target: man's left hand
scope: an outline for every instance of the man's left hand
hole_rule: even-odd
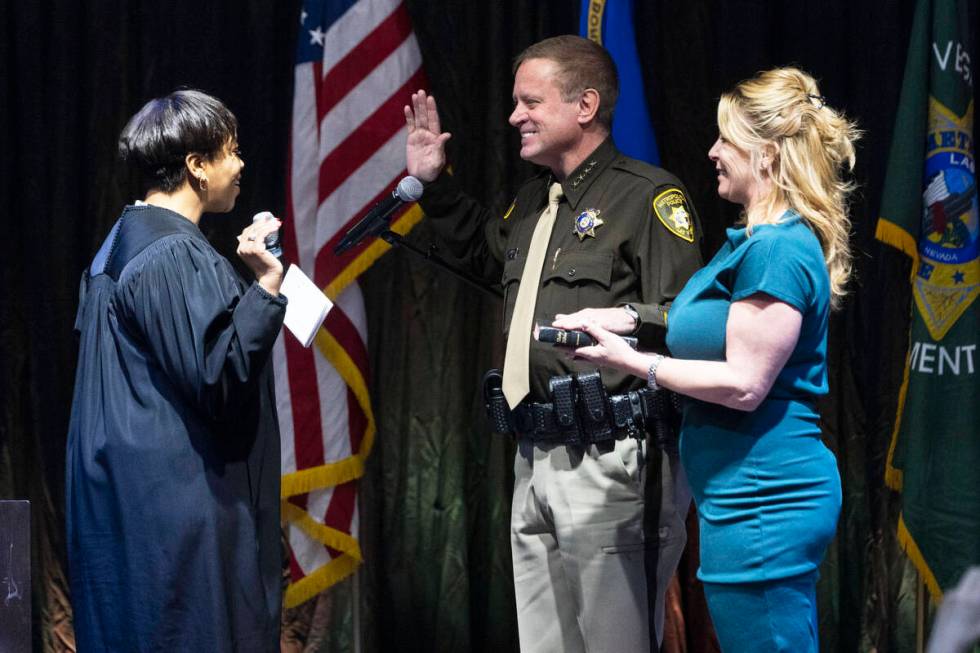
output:
[[[571,314],[557,314],[552,326],[559,328],[571,330],[583,330],[588,323],[597,325],[608,331],[619,334],[631,334],[636,326],[634,318],[622,308],[586,308]]]

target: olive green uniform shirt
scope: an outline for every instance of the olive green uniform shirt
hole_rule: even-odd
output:
[[[535,306],[535,324],[550,325],[557,313],[569,314],[584,308],[604,308],[631,304],[640,314],[640,349],[663,350],[667,306],[701,264],[699,245],[700,225],[679,179],[663,169],[626,157],[608,140],[604,141],[562,184],[564,192],[549,243]],[[524,184],[504,216],[495,216],[462,191],[446,172],[427,186],[420,205],[451,252],[476,275],[492,283],[502,283],[505,292],[503,324],[507,334],[531,238],[539,216],[546,207],[552,175],[545,170]],[[568,360],[565,349],[532,340],[529,354],[531,401],[551,401],[548,390],[550,377],[595,369],[592,363]],[[602,369],[605,387],[614,394],[641,386],[642,380],[619,371]]]

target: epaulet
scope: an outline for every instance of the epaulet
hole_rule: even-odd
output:
[[[502,220],[507,220],[511,215],[519,199],[526,194],[535,192],[540,185],[550,177],[550,171],[544,169],[526,180],[519,188],[513,200],[502,215]]]
[[[671,173],[661,168],[646,162],[624,156],[620,156],[613,162],[612,166],[648,180],[656,187],[667,185],[681,186],[679,179]]]

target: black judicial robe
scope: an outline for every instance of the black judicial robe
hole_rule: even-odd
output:
[[[194,223],[166,209],[141,204],[127,207],[82,279],[76,327],[80,346],[67,450],[66,503],[70,583],[78,651],[93,651],[278,651],[282,564],[279,523],[280,451],[270,353],[282,323],[287,299],[270,295],[255,283],[245,284],[226,259],[216,253]]]

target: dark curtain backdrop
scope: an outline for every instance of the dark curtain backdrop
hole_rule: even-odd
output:
[[[246,165],[242,194],[232,214],[207,217],[202,226],[217,248],[233,259],[234,236],[257,210],[282,211],[298,1],[129,2],[104,0],[99,2],[0,2],[0,204],[4,212],[3,262],[0,272],[0,497],[33,500],[35,647],[56,650],[67,625],[63,587],[64,448],[77,349],[72,331],[79,276],[124,204],[135,199],[135,187],[115,162],[115,140],[124,123],[147,99],[187,85],[222,97],[239,118]],[[831,392],[822,405],[827,442],[838,456],[844,481],[844,512],[820,582],[824,651],[911,651],[912,575],[893,538],[898,498],[883,488],[883,470],[900,380],[909,306],[907,262],[872,239],[914,1],[839,0],[786,2],[739,0],[672,2],[636,2],[637,33],[664,164],[688,185],[704,224],[706,256],[717,248],[737,211],[715,197],[713,169],[705,155],[716,135],[714,111],[718,93],[757,70],[793,62],[815,74],[831,104],[845,109],[865,130],[855,175],[861,184],[853,209],[856,272],[849,301],[831,325]],[[511,445],[487,432],[478,388],[482,371],[502,360],[498,303],[395,250],[361,277],[368,309],[373,398],[379,432],[361,494],[366,563],[356,581],[341,584],[315,610],[329,625],[309,643],[309,650],[351,651],[351,629],[362,632],[363,650],[516,651],[508,539]],[[517,157],[517,139],[506,121],[511,105],[511,59],[532,41],[577,29],[576,1],[471,3],[407,0],[433,91],[439,101],[453,166],[463,186],[489,205],[503,209],[530,168]],[[697,621],[688,624],[687,650],[703,650]],[[426,245],[431,235],[424,220],[411,237]]]

